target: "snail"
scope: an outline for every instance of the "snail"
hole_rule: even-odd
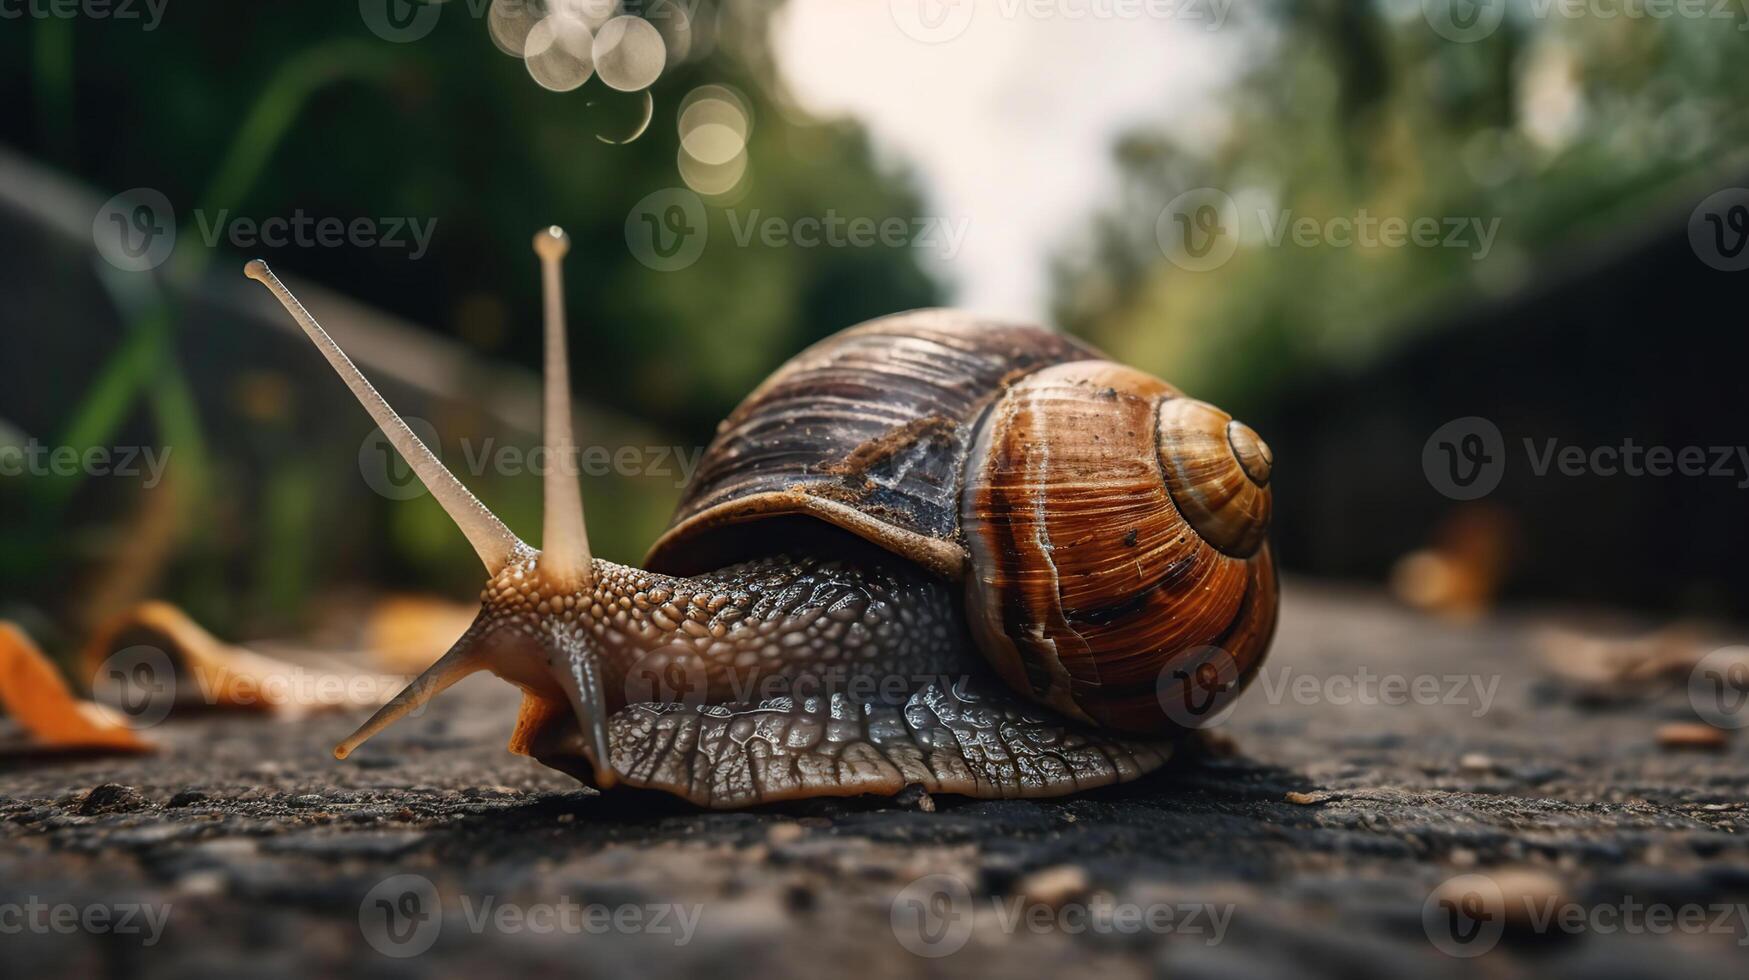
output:
[[[1164,764],[1188,730],[1224,709],[1257,672],[1274,632],[1279,598],[1269,542],[1271,451],[1247,425],[1063,334],[937,309],[894,315],[852,327],[807,348],[762,382],[718,428],[670,524],[639,569],[592,558],[586,533],[573,436],[561,275],[568,239],[553,227],[535,235],[543,282],[545,357],[542,549],[527,546],[455,478],[399,417],[327,333],[259,259],[246,267],[292,315],[472,544],[489,572],[478,617],[455,646],[334,750],[338,759],[463,677],[486,669],[522,689],[523,703],[509,748],[603,790],[618,785],[666,791],[705,807],[730,808],[813,796],[892,795],[908,788],[986,798],[1060,795],[1133,779]]]

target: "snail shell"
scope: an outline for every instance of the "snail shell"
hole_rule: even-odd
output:
[[[1278,603],[1275,569],[1266,538],[1271,511],[1271,451],[1247,425],[1143,372],[1114,363],[1078,341],[1040,328],[987,322],[959,312],[930,310],[882,318],[831,336],[780,367],[722,423],[667,531],[652,548],[645,567],[670,574],[695,574],[766,550],[785,535],[804,540],[823,520],[965,586],[967,623],[982,655],[1013,689],[1072,718],[1139,734],[1167,731],[1187,723],[1163,708],[1174,696],[1171,685],[1200,685],[1216,710],[1237,695],[1256,672],[1273,633]]]

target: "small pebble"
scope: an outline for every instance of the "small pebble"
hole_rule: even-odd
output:
[[[918,810],[924,812],[935,812],[936,808],[932,796],[919,784],[910,784],[894,797],[895,803],[901,807]]]
[[[146,807],[149,803],[135,788],[120,784],[111,783],[98,786],[89,791],[79,804],[76,811],[83,816],[103,813],[132,811]]]
[[[1062,865],[1035,872],[1024,877],[1017,883],[1015,891],[1029,902],[1053,908],[1059,908],[1064,904],[1087,893],[1090,887],[1086,872],[1078,866]]]
[[[767,831],[767,842],[773,845],[780,845],[794,842],[805,835],[805,830],[801,825],[791,822],[776,823]]]
[[[1461,769],[1471,772],[1492,772],[1495,768],[1495,761],[1489,756],[1482,753],[1467,753],[1460,758],[1459,765]]]
[[[1506,869],[1488,873],[1498,886],[1505,901],[1504,922],[1509,929],[1534,929],[1539,915],[1569,902],[1565,887],[1559,878],[1544,871],[1532,869]]]
[[[1680,750],[1721,750],[1729,743],[1725,731],[1703,723],[1671,723],[1660,726],[1655,733],[1657,742],[1661,748]]]
[[[1501,908],[1485,908],[1488,915],[1498,914],[1504,926],[1515,931],[1535,931],[1539,918],[1568,901],[1566,890],[1561,881],[1547,872],[1533,869],[1505,869],[1480,873],[1499,889]],[[1464,907],[1476,894],[1470,881],[1471,875],[1454,877],[1442,884],[1434,893],[1434,902],[1451,907]],[[1493,906],[1492,896],[1484,895],[1485,904]]]

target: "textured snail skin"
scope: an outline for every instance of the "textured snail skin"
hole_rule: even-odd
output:
[[[536,638],[562,623],[583,641],[574,648],[600,665],[609,693],[611,770],[627,785],[669,791],[704,806],[733,807],[809,796],[894,793],[913,783],[932,791],[991,797],[1055,795],[1133,778],[1163,763],[1173,750],[1170,742],[1082,730],[1015,700],[970,649],[955,588],[892,556],[831,560],[805,556],[774,556],[691,578],[662,576],[597,560],[590,592],[559,597],[544,593],[536,556],[505,570],[487,590],[482,630],[511,630]],[[588,782],[597,771],[575,718],[560,700],[532,691],[513,748]]]

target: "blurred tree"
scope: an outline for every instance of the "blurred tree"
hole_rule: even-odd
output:
[[[679,2],[697,18],[694,43],[709,53],[670,67],[652,89],[656,117],[641,139],[613,146],[596,138],[616,125],[615,95],[594,78],[578,91],[557,93],[538,88],[519,59],[499,54],[489,37],[483,0],[446,3],[430,35],[405,44],[373,36],[357,4],[237,6],[219,2],[171,3],[151,31],[140,20],[40,18],[14,21],[0,36],[0,93],[21,110],[0,115],[0,139],[71,171],[105,193],[147,185],[169,197],[190,239],[224,218],[315,216],[436,221],[428,255],[413,261],[404,248],[257,248],[269,261],[493,353],[538,363],[538,288],[529,235],[545,223],[563,224],[575,240],[569,274],[580,388],[590,398],[707,439],[711,426],[765,371],[808,342],[863,318],[936,302],[939,289],[908,249],[735,246],[719,209],[712,216],[713,242],[696,266],[660,274],[639,265],[626,246],[625,222],[634,205],[652,191],[680,185],[676,115],[682,96],[702,83],[727,83],[747,98],[753,119],[746,181],[732,205],[739,212],[793,218],[837,212],[879,217],[920,213],[909,177],[879,169],[859,126],[806,119],[784,99],[767,47],[767,27],[780,2]],[[283,64],[336,39],[351,39],[351,59],[381,62],[367,77],[348,77],[343,63],[294,106],[291,133],[283,143],[258,145],[260,176],[223,199],[208,199],[218,167]],[[627,4],[632,11],[675,0]]]
[[[1468,294],[1509,292],[1565,258],[1645,220],[1649,212],[1721,173],[1741,172],[1749,145],[1749,79],[1741,72],[1747,15],[1736,7],[1713,7],[1708,18],[1593,17],[1535,16],[1542,6],[1509,4],[1500,29],[1473,43],[1450,42],[1435,31],[1416,0],[1301,0],[1253,7],[1250,69],[1229,93],[1213,138],[1194,140],[1163,127],[1134,132],[1116,148],[1123,200],[1093,220],[1084,241],[1063,255],[1055,268],[1057,319],[1122,358],[1159,371],[1197,393],[1242,413],[1270,397],[1291,375],[1358,366],[1412,330],[1418,312]],[[1289,236],[1271,246],[1285,219],[1355,218],[1361,216],[1500,222],[1489,249],[1472,229],[1462,247],[1300,246]],[[1177,196],[1199,188],[1218,188],[1238,205],[1240,245],[1230,260],[1208,271],[1190,271],[1168,260],[1154,221]]]
[[[683,447],[701,447],[733,404],[774,366],[813,340],[861,319],[936,302],[940,291],[910,249],[773,247],[736,241],[725,210],[784,219],[921,214],[910,176],[880,167],[858,125],[809,119],[782,92],[766,37],[781,0],[627,0],[664,29],[664,3],[692,16],[691,57],[673,60],[651,90],[655,117],[640,137],[618,146],[637,107],[596,79],[567,94],[537,86],[523,62],[494,49],[483,0],[442,3],[430,34],[403,44],[384,39],[368,25],[369,4],[250,6],[196,1],[131,7],[138,17],[58,15],[46,5],[0,29],[0,93],[15,110],[0,115],[0,140],[71,175],[103,196],[142,186],[162,193],[176,211],[177,251],[154,275],[118,274],[92,256],[58,266],[42,295],[86,296],[95,267],[113,317],[56,308],[39,346],[65,354],[71,333],[78,356],[30,357],[33,383],[0,404],[0,424],[28,416],[33,437],[82,449],[130,439],[177,448],[169,504],[146,508],[137,495],[102,492],[73,477],[5,486],[7,552],[0,564],[0,598],[65,611],[71,586],[130,547],[144,518],[165,531],[135,561],[119,596],[148,589],[180,599],[215,624],[252,611],[296,617],[313,583],[334,581],[334,548],[309,548],[314,536],[346,537],[333,510],[357,491],[357,474],[300,459],[288,449],[298,421],[248,422],[261,451],[240,442],[234,426],[218,445],[202,432],[234,409],[227,371],[247,362],[238,349],[195,350],[181,296],[234,286],[243,259],[255,256],[469,345],[485,359],[540,364],[539,288],[530,235],[546,223],[564,225],[574,241],[567,270],[575,383],[583,399],[653,423]],[[751,116],[745,179],[730,195],[708,201],[710,243],[695,265],[667,273],[646,268],[627,245],[628,217],[649,193],[680,186],[678,112],[686,94],[707,83],[733,87]],[[386,505],[377,533],[344,557],[348,572],[431,587],[472,580],[465,548],[434,507]],[[429,250],[355,246],[232,247],[222,232],[228,222],[303,216],[431,228]],[[665,502],[626,482],[592,490],[591,516],[609,556],[630,560],[652,538]],[[496,495],[511,522],[528,529],[537,480]],[[311,395],[303,412],[331,411],[331,391]],[[370,563],[375,545],[396,560]]]

